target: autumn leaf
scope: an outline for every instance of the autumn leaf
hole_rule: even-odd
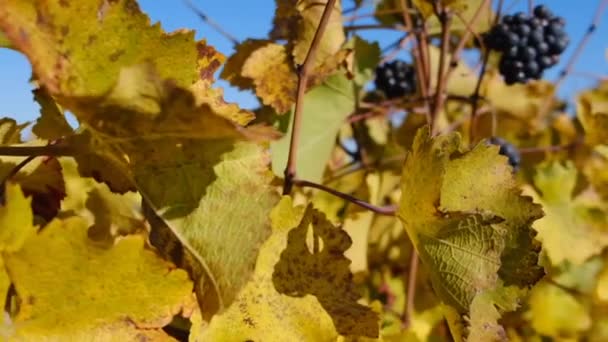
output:
[[[4,205],[0,206],[0,251],[4,253],[10,253],[21,249],[23,245],[28,238],[36,233],[37,227],[34,226],[34,219],[31,207],[31,199],[25,197],[19,185],[8,182],[5,186],[4,193]]]
[[[508,285],[524,288],[536,283],[544,273],[537,264],[538,248],[533,240],[532,222],[542,216],[542,211],[530,199],[520,196],[505,157],[498,155],[497,147],[481,143],[470,151],[461,150],[459,135],[451,134],[430,138],[427,127],[418,131],[411,153],[407,154],[402,177],[402,197],[398,214],[423,263],[429,268],[433,285],[439,297],[446,305],[446,315],[452,331],[458,341],[467,335],[466,326],[472,329],[486,324],[497,325],[494,315],[472,315],[473,303],[479,303],[477,297],[495,293],[486,299],[493,303],[495,295],[502,296]],[[499,307],[508,312],[516,307],[513,302]],[[470,321],[463,325],[462,316],[468,316]]]
[[[298,226],[290,231],[287,238],[287,245],[275,267],[272,280],[277,291],[292,297],[303,297],[309,294],[313,294],[332,318],[337,331],[343,335],[350,335],[372,337],[377,337],[379,333],[376,314],[368,308],[357,303],[359,295],[356,293],[349,268],[350,261],[342,254],[350,247],[352,242],[347,233],[335,227],[326,219],[324,214],[314,209],[309,205],[306,210],[301,221]],[[312,234],[312,243],[309,241]]]
[[[168,338],[159,328],[169,323],[174,315],[192,306],[192,284],[185,271],[176,269],[169,263],[162,260],[151,251],[144,248],[144,237],[137,235],[128,236],[109,249],[94,246],[87,238],[87,223],[82,219],[74,217],[64,220],[55,220],[37,235],[31,236],[22,248],[4,255],[5,265],[21,302],[18,313],[12,322],[10,338],[16,340],[44,338],[58,340],[82,340],[120,338],[134,339],[138,336],[159,337]],[[66,293],[70,300],[66,300]]]
[[[235,46],[235,51],[228,59],[220,75],[221,78],[229,82],[234,86],[242,90],[253,88],[254,84],[252,79],[243,75],[243,67],[246,62],[254,52],[272,43],[270,42],[272,41],[259,39],[249,39]],[[277,63],[274,59],[272,63]]]
[[[40,115],[32,129],[33,133],[35,134],[40,138],[48,140],[54,140],[68,135],[73,131],[64,116],[63,112],[56,103],[54,99],[50,96],[46,90],[42,88],[39,88],[33,91],[34,98],[41,108]]]

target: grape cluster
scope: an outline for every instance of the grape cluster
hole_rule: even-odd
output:
[[[416,86],[415,72],[413,66],[401,60],[394,60],[394,61],[381,65],[376,68],[376,73],[375,82],[376,88],[384,92],[388,99],[398,98],[415,92]]]
[[[509,163],[513,168],[514,172],[518,169],[521,161],[521,157],[518,149],[513,145],[504,139],[499,137],[492,137],[489,139],[489,143],[495,145],[499,146],[499,154],[507,157]]]
[[[566,49],[570,40],[564,30],[565,22],[563,18],[555,16],[545,5],[539,5],[534,8],[532,17],[520,12],[513,15],[507,15],[485,35],[485,44],[489,48],[503,53],[500,61],[499,70],[508,85],[516,83],[525,83],[530,79],[541,79],[544,70],[553,66],[559,61],[559,55]]]

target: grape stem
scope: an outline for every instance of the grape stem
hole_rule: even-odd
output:
[[[349,202],[371,211],[377,214],[389,216],[394,216],[396,212],[396,206],[392,205],[383,207],[378,207],[349,195],[320,184],[304,180],[293,179],[293,185],[301,187],[305,187],[314,188],[328,193],[345,200]]]
[[[407,329],[411,324],[411,320],[414,313],[414,303],[416,288],[416,281],[418,269],[419,261],[418,255],[415,248],[413,246],[410,258],[410,265],[409,269],[407,273],[407,288],[406,301],[402,316],[402,328]]]
[[[336,3],[336,0],[328,0],[326,4],[319,23],[306,56],[302,64],[298,66],[297,71],[298,80],[297,91],[295,106],[293,117],[293,125],[291,135],[287,164],[284,172],[285,178],[283,189],[283,195],[290,194],[293,186],[293,181],[296,177],[297,163],[297,152],[300,136],[304,97],[308,80],[308,74],[315,58],[318,47]]]

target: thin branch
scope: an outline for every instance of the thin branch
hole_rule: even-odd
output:
[[[74,153],[73,149],[66,146],[48,145],[50,146],[0,146],[0,156],[21,156],[25,157],[36,156],[53,156],[57,157],[62,156],[72,156]]]
[[[407,273],[407,290],[406,301],[402,317],[402,326],[407,329],[410,326],[412,317],[414,313],[414,303],[416,288],[416,283],[419,261],[418,255],[414,247],[412,247],[412,251],[410,259],[410,265],[409,269]]]
[[[335,6],[336,0],[329,0],[326,4],[316,31],[306,56],[302,65],[298,66],[298,82],[293,124],[292,130],[287,164],[285,170],[285,181],[283,189],[283,195],[290,194],[293,184],[292,180],[296,177],[297,163],[297,151],[299,142],[302,118],[303,106],[304,97],[308,80],[308,72],[312,65],[315,58],[317,49],[328,23]]]
[[[518,150],[522,154],[542,153],[545,152],[558,152],[566,150],[570,150],[578,146],[582,141],[577,140],[569,144],[564,145],[560,145],[539,147],[523,147]]]
[[[451,55],[450,63],[450,67],[446,73],[445,78],[449,79],[449,78],[456,68],[460,59],[460,55],[464,48],[471,35],[476,35],[473,29],[474,26],[480,19],[484,9],[489,5],[490,0],[484,0],[478,8],[474,15],[468,23],[464,21],[462,16],[457,14],[458,16],[463,22],[467,28],[460,40],[457,46]],[[482,49],[484,49],[483,43],[480,39],[480,43],[482,44]]]
[[[404,28],[399,25],[395,25],[375,24],[364,24],[360,25],[355,25],[345,26],[344,28],[345,32],[349,32],[359,30],[370,30],[375,29],[386,30],[390,30],[405,31]]]
[[[476,127],[477,111],[478,110],[481,86],[486,72],[489,59],[490,55],[490,51],[486,49],[487,50],[483,51],[484,56],[481,68],[480,74],[477,81],[474,93],[471,95],[472,105],[470,122],[469,133],[469,143],[473,144],[475,140],[476,131]],[[500,21],[501,13],[503,6],[503,0],[499,0],[498,2],[495,20],[494,19],[494,24],[496,24]]]
[[[189,0],[182,0],[186,6],[190,8],[201,20],[215,30],[221,35],[231,42],[235,45],[239,45],[239,40],[234,36],[223,29],[221,25],[220,25],[203,12],[197,7]]]
[[[394,216],[396,211],[396,206],[378,207],[349,195],[330,188],[323,185],[303,180],[294,179],[292,181],[293,185],[303,187],[308,187],[313,188],[324,191],[328,193],[352,203],[366,209],[371,211],[380,215]]]
[[[442,4],[440,9],[435,1],[434,3],[436,14],[440,21],[441,27],[441,49],[437,77],[437,81],[435,95],[435,100],[433,104],[433,111],[431,117],[431,124],[430,122],[431,131],[434,132],[435,128],[435,121],[442,109],[444,104],[444,92],[448,81],[447,77],[444,77],[445,69],[445,62],[449,52],[449,39],[451,19],[452,17]]]

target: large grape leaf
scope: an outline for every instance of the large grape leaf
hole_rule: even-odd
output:
[[[0,208],[0,252],[4,253],[8,253],[16,251],[20,249],[28,238],[36,233],[37,228],[33,223],[34,219],[31,207],[31,199],[25,197],[19,185],[14,184],[9,182],[5,185],[3,198],[3,204]]]
[[[293,297],[284,295],[277,291],[273,283],[273,274],[276,264],[281,260],[281,253],[288,245],[288,234],[290,230],[298,225],[302,218],[304,211],[302,207],[293,207],[291,198],[284,197],[270,213],[272,224],[272,234],[263,244],[258,255],[254,274],[235,300],[234,304],[223,313],[214,317],[208,326],[203,329],[198,336],[191,337],[190,341],[331,341],[336,339],[338,334],[330,316],[325,311],[317,299],[313,296]]]
[[[598,202],[585,200],[584,193],[573,198],[573,193],[577,180],[577,170],[571,162],[563,165],[558,162],[553,162],[539,166],[534,177],[534,183],[541,193],[530,191],[537,201],[543,205],[546,216],[534,223],[534,227],[538,232],[538,238],[543,242],[543,249],[547,254],[552,264],[558,265],[565,261],[576,265],[580,265],[592,256],[600,253],[608,244],[608,213],[602,210]]]
[[[297,152],[297,171],[298,177],[315,182],[320,182],[326,164],[331,154],[336,136],[345,119],[355,109],[354,84],[343,75],[337,74],[330,77],[320,85],[312,89],[305,95],[299,145]],[[272,154],[272,165],[274,173],[282,176],[287,160],[289,148],[291,131],[293,124],[293,114],[288,133],[281,139],[271,144]]]
[[[581,123],[584,129],[586,134],[585,138],[587,143],[593,145],[604,144],[608,144],[608,82],[605,81],[599,84],[597,88],[583,92],[578,96],[577,103],[577,116]]]
[[[141,12],[136,0],[103,1],[103,2],[90,0],[65,2],[60,0],[1,0],[0,5],[0,27],[16,48],[28,56],[36,76],[52,93],[70,94],[75,96],[100,95],[114,85],[122,67],[149,61],[155,65],[161,77],[174,79],[179,85],[188,86],[199,77],[196,69],[198,56],[192,31],[185,31],[167,35],[162,31],[160,24],[150,25],[149,19]]]
[[[350,335],[372,337],[377,337],[379,333],[378,319],[376,314],[369,308],[357,303],[359,297],[352,281],[352,274],[349,269],[350,261],[343,254],[350,246],[352,242],[347,233],[341,229],[334,227],[326,218],[324,214],[309,205],[306,209],[302,219],[296,227],[290,231],[287,237],[287,245],[275,267],[272,280],[277,291],[292,297],[304,297],[310,294],[315,296],[323,308],[331,316],[337,331],[343,335]]]
[[[80,218],[74,217],[64,220],[54,220],[38,234],[30,237],[19,251],[3,254],[5,265],[21,304],[10,326],[9,340],[93,340],[153,338],[170,339],[160,329],[182,310],[189,310],[192,306],[192,282],[185,271],[177,269],[171,264],[162,260],[149,249],[144,248],[144,236],[132,235],[124,238],[108,249],[94,246],[87,237],[87,222]]]
[[[505,157],[498,154],[498,149],[485,143],[478,144],[472,151],[461,150],[459,134],[451,134],[431,138],[427,127],[418,131],[411,151],[407,154],[402,177],[402,197],[398,214],[422,261],[429,269],[433,286],[441,300],[446,304],[446,312],[453,334],[458,340],[470,333],[484,327],[494,330],[493,335],[500,335],[495,315],[473,315],[473,302],[477,310],[495,305],[499,308],[499,313],[515,309],[517,296],[506,296],[511,299],[505,304],[499,305],[494,298],[504,298],[509,286],[525,288],[537,282],[544,273],[537,264],[538,248],[533,239],[532,222],[542,216],[540,206],[533,204],[531,200],[520,195]],[[462,317],[469,317],[466,325]]]

